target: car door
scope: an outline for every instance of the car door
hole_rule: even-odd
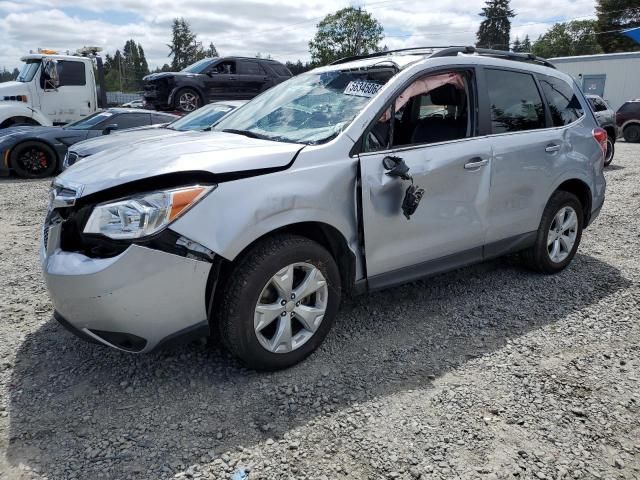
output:
[[[206,73],[206,77],[205,83],[209,102],[213,101],[238,98],[237,66],[235,61],[231,60],[223,60],[213,65],[212,65]]]
[[[265,84],[269,79],[266,73],[262,67],[257,61],[247,60],[239,60],[237,63],[238,74],[237,78],[238,98],[243,99],[249,99],[254,97],[262,91]]]
[[[544,75],[537,75],[541,82],[530,72],[515,69],[487,68],[484,70],[485,86],[484,103],[481,107],[493,151],[487,242],[490,246],[506,240],[514,240],[533,235],[538,228],[543,210],[548,200],[549,191],[559,171],[565,155],[571,154],[571,143],[567,136],[571,132],[561,127],[578,119],[580,105],[570,86],[561,80]],[[557,97],[557,107],[548,109],[543,101],[542,89]]]
[[[58,60],[55,66],[58,78],[58,85],[55,89],[47,79],[45,73],[42,68],[38,91],[41,111],[56,124],[64,124],[79,120],[89,115],[93,110],[91,105],[92,99],[92,90],[87,84],[91,77],[86,70],[86,62],[67,60]]]
[[[361,188],[361,205],[367,273],[371,289],[409,280],[423,275],[480,260],[486,232],[485,216],[490,179],[491,146],[488,139],[475,136],[475,121],[469,118],[469,126],[460,138],[446,141],[432,140],[370,151],[365,140],[364,153],[359,153]],[[415,186],[425,191],[416,212],[408,218],[404,216],[401,207],[406,189],[411,185],[411,181],[390,177],[384,163],[387,157],[401,158],[408,167]],[[417,103],[418,111],[431,115],[436,122],[440,114],[436,108],[425,109],[422,103]],[[407,122],[401,124],[397,116],[392,120],[401,128],[407,128]],[[471,98],[469,104],[475,106],[475,99]],[[471,118],[475,108],[469,108]]]

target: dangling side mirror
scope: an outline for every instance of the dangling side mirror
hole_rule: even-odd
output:
[[[406,180],[411,180],[412,176],[407,172],[409,172],[409,168],[402,158],[394,156],[387,156],[383,158],[383,167],[387,170],[386,175],[396,178],[400,178]]]

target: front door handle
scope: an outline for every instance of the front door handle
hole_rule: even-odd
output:
[[[465,169],[472,170],[477,169],[484,166],[488,164],[489,160],[487,159],[482,159],[479,157],[475,157],[465,164],[464,167]]]
[[[545,151],[545,152],[549,153],[553,153],[558,152],[561,148],[561,146],[556,144],[550,144],[546,146]]]

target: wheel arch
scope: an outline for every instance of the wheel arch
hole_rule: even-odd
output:
[[[591,217],[592,201],[592,195],[591,188],[583,180],[576,178],[573,178],[563,181],[554,191],[564,191],[576,195],[582,205],[584,218],[584,226],[586,227],[589,223]]]
[[[6,128],[17,125],[23,124],[36,126],[41,124],[32,118],[19,115],[17,116],[13,116],[4,120],[0,124],[0,128]]]
[[[343,292],[349,294],[354,291],[356,272],[356,255],[349,247],[346,239],[342,233],[335,227],[326,223],[317,221],[305,221],[282,226],[265,233],[250,243],[231,261],[219,256],[215,258],[207,283],[206,294],[207,310],[210,322],[214,321],[212,306],[219,304],[222,291],[236,264],[259,242],[266,238],[283,234],[292,234],[304,237],[318,243],[328,250],[335,260],[339,270]]]

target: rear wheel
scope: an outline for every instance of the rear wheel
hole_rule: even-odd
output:
[[[24,178],[43,178],[52,175],[55,171],[57,162],[55,153],[53,149],[44,143],[36,141],[29,141],[20,144],[13,148],[10,158],[11,166],[17,175]]]
[[[624,128],[623,135],[627,142],[636,143],[640,142],[640,125],[630,125]]]
[[[560,272],[569,264],[575,255],[581,239],[584,217],[581,203],[575,195],[564,191],[556,191],[549,201],[543,213],[535,244],[521,254],[526,266],[541,273],[550,274]]]
[[[611,138],[607,138],[606,149],[605,157],[604,166],[607,166],[611,164],[614,157],[615,151],[615,146],[614,142]]]
[[[202,105],[202,101],[198,92],[190,88],[180,89],[176,95],[174,102],[174,108],[179,111],[187,113],[194,111]]]
[[[340,302],[341,288],[338,268],[329,252],[320,245],[306,238],[292,235],[278,235],[260,242],[247,253],[236,265],[225,288],[218,321],[222,340],[227,348],[249,367],[262,370],[274,370],[288,367],[301,361],[315,350],[322,342],[331,328]]]

